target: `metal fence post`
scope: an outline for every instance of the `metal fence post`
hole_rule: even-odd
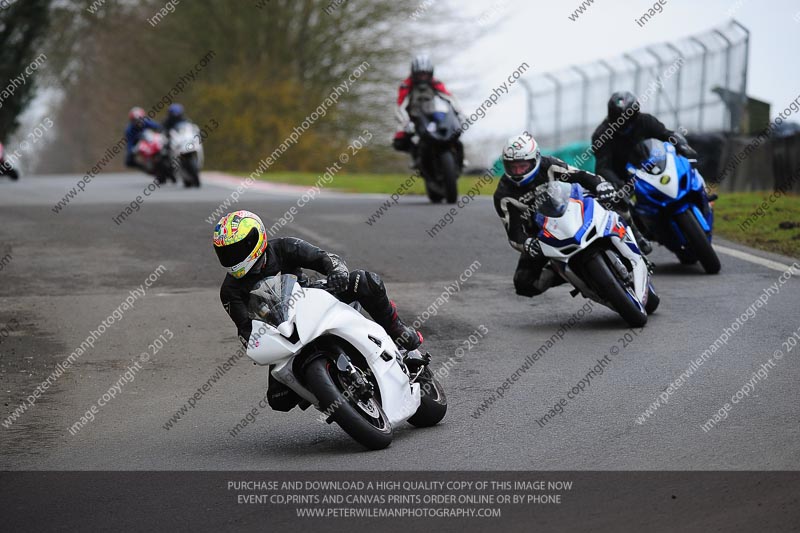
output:
[[[581,125],[581,133],[585,134],[587,129],[588,121],[588,96],[590,79],[586,72],[579,67],[573,66],[572,68],[577,72],[582,79],[582,92]]]
[[[695,37],[690,37],[691,40],[700,46],[702,50],[700,93],[698,125],[698,130],[702,130],[705,108],[705,93],[707,82],[707,62],[709,50],[707,46],[699,39]]]
[[[561,118],[562,96],[562,84],[555,76],[549,73],[544,74],[544,76],[553,82],[556,88],[555,95],[555,104],[554,119],[555,133],[554,144],[556,147],[560,146],[561,132]]]

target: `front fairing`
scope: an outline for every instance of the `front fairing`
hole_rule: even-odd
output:
[[[259,338],[251,337],[251,345],[246,354],[259,364],[273,364],[299,353],[307,346],[317,339],[328,336],[344,339],[364,357],[380,389],[381,404],[391,423],[400,423],[413,415],[419,407],[420,397],[419,385],[410,383],[409,378],[401,366],[402,356],[395,344],[383,328],[362,315],[352,307],[342,302],[324,290],[308,288],[302,289],[297,286],[295,299],[288,320],[277,327],[284,329],[284,335],[275,327],[254,320],[253,329],[266,326],[266,334]]]

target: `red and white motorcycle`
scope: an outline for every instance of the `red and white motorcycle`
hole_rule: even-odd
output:
[[[159,132],[149,129],[143,131],[140,139],[134,147],[134,156],[138,164],[149,174],[154,175],[159,183],[164,183],[168,180],[175,181],[172,169],[169,160],[169,155],[166,136]]]
[[[393,437],[393,428],[405,421],[417,427],[434,426],[442,420],[447,410],[447,402],[443,389],[429,368],[430,354],[423,355],[417,350],[406,353],[401,351],[382,327],[364,316],[355,308],[342,302],[325,290],[326,281],[319,281],[302,287],[294,275],[280,275],[261,280],[250,293],[249,308],[253,320],[247,355],[259,365],[271,365],[272,376],[295,392],[309,404],[321,411],[327,423],[335,422],[355,440],[370,449],[383,449],[390,445]]]

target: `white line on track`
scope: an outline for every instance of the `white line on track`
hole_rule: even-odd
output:
[[[344,246],[333,240],[323,236],[316,232],[300,225],[296,224],[291,224],[291,230],[305,235],[306,237],[310,238],[312,243],[323,247],[328,251],[335,253],[343,253]]]
[[[794,267],[785,264],[767,259],[759,256],[735,249],[715,244],[714,249],[719,252],[730,256],[781,272],[785,272]]]

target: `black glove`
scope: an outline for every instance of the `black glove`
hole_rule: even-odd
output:
[[[688,141],[685,136],[680,133],[676,132],[671,140],[671,141],[675,146],[677,153],[689,159],[697,159],[698,155],[696,151],[689,146]]]
[[[602,182],[597,185],[595,190],[595,194],[598,201],[604,204],[610,203],[614,201],[616,194],[616,190],[614,186],[609,182]]]
[[[679,144],[676,149],[677,152],[688,159],[698,159],[698,153],[692,148],[687,144]]]
[[[528,254],[531,258],[537,258],[542,255],[542,251],[538,239],[532,238],[527,238],[523,245],[524,252]]]
[[[338,293],[346,291],[349,284],[349,271],[345,263],[337,256],[333,254],[328,254],[331,261],[331,268],[327,275],[328,286],[333,292]]]

